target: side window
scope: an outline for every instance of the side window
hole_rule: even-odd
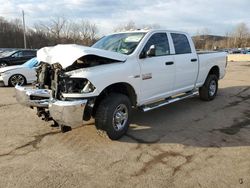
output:
[[[171,35],[174,45],[175,49],[175,53],[178,54],[182,54],[191,53],[191,48],[188,40],[186,36],[186,35],[183,34],[171,33]]]
[[[23,55],[26,56],[34,56],[35,53],[32,51],[23,51]]]
[[[18,57],[18,52],[17,52],[13,54],[12,53],[11,57]]]
[[[21,57],[22,56],[22,52],[20,51],[17,52],[11,55],[13,57],[18,58],[16,57]]]
[[[166,33],[155,33],[157,34],[153,34],[148,41],[143,49],[142,53],[146,53],[149,50],[150,46],[154,45],[155,47],[155,56],[158,56],[169,55],[170,53],[168,38]]]
[[[35,51],[31,51],[31,56],[36,56],[37,55],[37,51],[33,50]]]

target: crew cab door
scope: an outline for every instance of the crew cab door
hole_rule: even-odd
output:
[[[169,36],[164,32],[160,33],[153,33],[148,40],[142,50],[140,56],[139,60],[139,64],[141,68],[141,73],[140,77],[141,79],[141,95],[143,103],[152,102],[150,101],[156,100],[171,94],[174,85],[175,73],[175,65],[173,56],[170,53],[169,40]]]
[[[175,52],[174,59],[176,66],[176,78],[174,87],[175,93],[184,92],[192,90],[194,88],[198,73],[198,68],[199,70],[198,63],[198,57],[194,47],[192,45],[192,49],[190,44],[194,45],[193,44],[190,37],[189,39],[185,34],[175,33],[171,33],[171,38],[174,46]]]

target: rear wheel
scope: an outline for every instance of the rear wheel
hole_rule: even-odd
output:
[[[9,86],[11,86],[15,87],[17,85],[21,86],[25,84],[26,82],[26,80],[24,76],[20,74],[14,74],[16,75],[12,75],[9,79]]]
[[[0,65],[0,67],[6,67],[7,65],[7,63],[5,62],[1,62]]]
[[[213,100],[216,97],[218,88],[218,79],[216,75],[208,75],[208,76],[204,84],[200,89],[199,87],[199,94],[201,99],[207,101]]]
[[[110,95],[103,99],[99,105],[99,106],[96,113],[95,120],[96,128],[99,129],[106,131],[107,134],[110,139],[115,140],[116,140],[122,137],[127,131],[130,123],[131,109],[131,105],[130,101],[128,97],[122,94],[116,93]]]

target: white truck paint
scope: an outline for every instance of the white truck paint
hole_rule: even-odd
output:
[[[207,100],[211,100],[215,97],[218,87],[218,80],[223,78],[225,74],[226,63],[226,54],[222,52],[205,52],[197,54],[191,38],[187,33],[175,31],[161,30],[138,30],[132,32],[116,33],[103,38],[92,47],[85,47],[77,45],[58,45],[54,47],[49,47],[43,48],[37,52],[38,61],[44,62],[53,67],[55,64],[59,64],[65,75],[69,77],[74,83],[73,79],[85,79],[86,83],[80,92],[66,92],[62,91],[59,98],[52,95],[48,91],[48,110],[54,115],[53,119],[63,125],[72,124],[71,120],[74,115],[73,110],[75,110],[73,101],[77,101],[77,107],[83,106],[83,109],[79,111],[84,114],[91,108],[90,112],[95,111],[91,116],[99,115],[98,110],[102,104],[102,100],[109,101],[104,104],[112,103],[106,98],[114,96],[114,101],[124,100],[125,105],[117,106],[124,110],[117,111],[114,109],[113,115],[109,123],[105,122],[101,129],[105,130],[111,139],[119,139],[126,131],[129,125],[130,107],[124,97],[117,94],[124,95],[129,99],[132,106],[141,108],[154,109],[157,105],[170,103],[194,94],[199,90],[201,98]],[[102,58],[112,60],[112,63],[106,63],[95,66],[83,67],[68,71],[66,69],[76,64],[79,65],[86,63],[84,59],[78,63],[81,58],[93,57],[98,58]],[[28,99],[24,91],[17,86],[17,96],[19,93],[19,102],[24,104]],[[99,119],[96,124],[100,124],[102,118],[106,119],[100,115]],[[66,108],[68,110],[68,114],[63,114]],[[83,120],[78,115],[76,119]],[[114,122],[119,122],[120,124],[116,126]],[[56,88],[63,87],[56,84]],[[112,127],[118,128],[111,131]],[[53,94],[53,83],[51,89]],[[176,95],[181,96],[176,99]],[[65,121],[65,116],[69,117]],[[118,40],[119,37],[125,37]],[[34,89],[34,96],[36,92]]]

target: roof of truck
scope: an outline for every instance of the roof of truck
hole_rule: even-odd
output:
[[[138,29],[126,30],[112,33],[112,34],[125,33],[136,33],[140,32],[144,33],[148,33],[151,32],[149,33],[158,32],[170,32],[177,33],[188,34],[188,33],[180,31],[173,30],[159,29],[149,29],[145,28],[143,29]]]

